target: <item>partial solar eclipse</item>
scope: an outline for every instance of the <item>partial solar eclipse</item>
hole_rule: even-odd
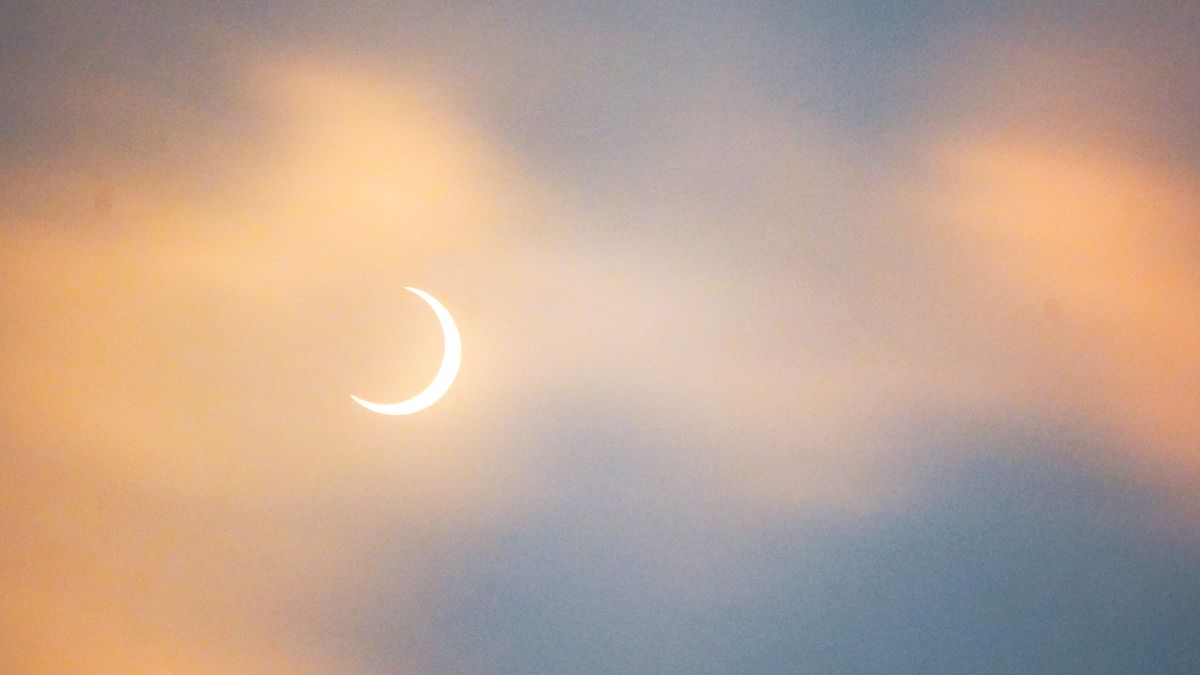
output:
[[[441,326],[444,339],[444,352],[442,362],[437,373],[431,383],[423,390],[411,398],[395,403],[378,403],[367,401],[353,395],[350,396],[355,402],[370,411],[386,415],[405,415],[415,413],[432,406],[447,392],[455,380],[461,364],[461,338],[454,320],[448,310],[435,298],[429,294],[416,288],[404,288],[422,298],[433,310]]]

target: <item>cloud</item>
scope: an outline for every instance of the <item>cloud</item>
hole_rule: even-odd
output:
[[[1200,207],[1195,197],[1198,175],[1178,144],[1174,116],[1150,114],[1148,101],[1168,112],[1162,90],[1176,90],[1186,77],[1175,65],[1196,57],[1159,18],[1128,19],[1125,35],[1111,35],[1112,25],[1097,29],[1104,39],[1084,45],[1011,41],[978,50],[1000,56],[958,89],[956,112],[944,114],[940,138],[929,144],[930,181],[916,192],[920,210],[952,236],[963,236],[969,260],[980,266],[973,278],[991,291],[976,291],[981,297],[1030,306],[1045,302],[1047,322],[1037,330],[996,323],[995,329],[1020,336],[1018,355],[1027,386],[1016,405],[1073,417],[1120,438],[1115,456],[1097,451],[1092,459],[1135,480],[1150,481],[1174,496],[1188,514],[1196,505],[1185,485],[1196,479],[1199,432],[1185,393],[1200,376],[1200,352],[1190,337],[1200,325],[1200,279],[1194,263]],[[1131,42],[1154,35],[1158,41],[1151,55],[1141,52]]]
[[[782,608],[794,600],[823,610],[842,606],[802,577],[807,570],[854,595],[825,636],[869,630],[871,598],[834,568],[877,577],[894,615],[935,605],[935,592],[906,604],[908,585],[939,587],[921,570],[953,568],[955,538],[972,530],[955,508],[1010,531],[1037,520],[963,465],[998,461],[1005,486],[1031,482],[1004,460],[1068,474],[1030,491],[1125,505],[1123,493],[1073,483],[1069,476],[1097,474],[1159,496],[1194,480],[1197,427],[1188,408],[1196,372],[1195,175],[1161,153],[1138,154],[1157,127],[1135,115],[1089,115],[1080,101],[1107,79],[1088,54],[1124,55],[1121,43],[1077,47],[1074,59],[952,36],[974,60],[931,59],[928,70],[884,74],[884,56],[829,29],[830,54],[807,42],[785,77],[758,73],[792,45],[773,31],[798,17],[725,16],[739,28],[712,57],[642,60],[668,32],[686,56],[711,50],[702,18],[673,33],[674,13],[645,27],[625,16],[571,16],[536,22],[557,39],[539,42],[525,25],[479,36],[493,62],[468,47],[431,50],[428,37],[392,60],[372,26],[370,56],[349,57],[309,35],[291,48],[230,43],[229,61],[173,64],[147,73],[88,71],[50,98],[69,109],[48,126],[82,138],[54,153],[15,153],[0,166],[0,342],[3,512],[4,566],[3,653],[27,669],[421,671],[560,664],[635,642],[624,664],[695,663],[702,646],[717,638],[726,663],[776,664],[791,657],[785,639],[822,619]],[[419,417],[381,421],[350,404],[347,394],[399,399],[429,381],[441,346],[434,320],[404,285],[432,290],[455,314],[464,336],[464,368],[451,394]],[[1108,537],[1103,525],[1072,516],[1039,536],[1036,547],[1067,559],[1096,550],[1055,546],[1076,520]],[[887,555],[899,552],[912,565],[903,575],[884,576]],[[899,88],[927,95],[931,108],[891,98]],[[1017,429],[1049,429],[1031,454]],[[831,115],[881,105],[897,101],[889,115]],[[1059,139],[1052,132],[1073,114],[1088,122]],[[596,38],[595,63],[568,37]],[[851,60],[833,76],[821,69],[833,55]],[[1023,561],[1015,535],[997,554]],[[783,625],[756,648],[748,632]],[[723,622],[735,622],[741,637],[720,643]],[[881,639],[872,652],[881,662],[897,644]],[[62,651],[58,635],[74,635],[79,648]],[[1136,89],[1142,63],[1119,82]],[[1155,520],[1157,504],[1129,507]],[[888,79],[884,94],[859,85]],[[758,49],[756,29],[776,37]]]
[[[455,519],[501,512],[511,490],[497,466],[506,448],[482,442],[490,421],[453,423],[433,416],[402,429],[366,423],[348,404],[350,387],[380,386],[365,374],[396,363],[390,378],[425,378],[419,357],[435,364],[438,336],[412,328],[412,354],[395,357],[397,315],[417,326],[425,317],[417,307],[377,298],[405,284],[432,285],[451,299],[466,280],[442,284],[505,246],[486,225],[506,210],[505,177],[466,128],[404,86],[324,68],[275,64],[251,72],[248,95],[270,121],[268,135],[240,144],[223,138],[187,139],[189,144],[217,148],[200,184],[137,167],[69,168],[59,177],[14,166],[22,193],[43,199],[6,216],[4,240],[4,402],[6,511],[24,514],[6,527],[20,554],[6,566],[5,585],[14,591],[4,613],[9,635],[26,635],[6,647],[10,662],[41,668],[143,663],[146,670],[281,669],[353,669],[352,649],[316,639],[327,579],[362,562],[383,527],[417,547],[453,531]],[[410,570],[414,605],[428,569],[415,560]],[[104,184],[114,173],[101,209],[84,186]],[[44,635],[74,635],[79,647],[65,652]],[[464,326],[475,326],[471,304],[457,303]],[[462,391],[478,390],[479,379],[463,377]],[[429,516],[443,525],[427,534]]]

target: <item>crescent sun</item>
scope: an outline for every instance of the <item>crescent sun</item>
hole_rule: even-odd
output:
[[[421,392],[409,399],[394,403],[378,403],[367,401],[353,395],[350,396],[355,402],[368,410],[385,415],[405,415],[415,413],[432,406],[448,391],[457,376],[461,363],[461,338],[454,320],[448,310],[435,298],[429,294],[416,288],[406,287],[405,289],[417,295],[431,307],[440,324],[444,339],[444,352],[442,362],[433,380]]]

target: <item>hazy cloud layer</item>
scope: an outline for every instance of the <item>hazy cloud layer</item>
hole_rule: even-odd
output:
[[[23,5],[5,10],[0,73],[21,94],[0,106],[0,368],[0,537],[0,660],[23,672],[677,672],[1182,671],[1198,657],[1189,640],[1200,620],[1196,537],[1200,296],[1197,183],[1195,10],[1113,10],[1078,15],[986,7],[952,11],[931,2],[892,14],[864,7],[482,10],[435,6],[321,8],[300,3],[281,11]],[[352,405],[347,394],[399,399],[426,383],[441,352],[437,325],[404,285],[429,289],[455,313],[464,337],[463,373],[444,401],[415,417],[383,420]]]

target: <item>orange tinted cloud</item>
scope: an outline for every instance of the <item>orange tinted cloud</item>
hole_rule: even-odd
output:
[[[3,390],[0,394],[6,451],[0,502],[5,512],[2,623],[4,661],[27,671],[156,672],[321,672],[363,670],[355,646],[318,638],[330,613],[376,574],[365,559],[374,554],[382,530],[416,551],[481,512],[502,514],[512,472],[494,470],[505,447],[477,442],[490,424],[488,414],[462,425],[434,413],[401,428],[364,421],[346,397],[351,387],[404,390],[427,377],[422,364],[435,363],[438,337],[421,309],[390,299],[405,284],[434,286],[451,299],[476,278],[462,272],[504,250],[505,199],[522,200],[477,134],[415,88],[327,67],[275,64],[250,76],[248,98],[265,116],[267,132],[253,141],[191,137],[208,178],[189,183],[201,171],[153,172],[133,166],[6,167],[20,195],[0,234]],[[408,582],[396,591],[397,618],[415,631],[429,618],[418,610],[429,568],[417,556],[395,563]],[[487,382],[478,366],[459,385],[464,393]],[[469,302],[458,302],[463,328],[480,325]],[[419,670],[424,646],[401,656]]]
[[[1200,206],[1195,197],[1200,180],[1184,171],[1148,165],[1130,155],[1049,143],[999,139],[950,145],[942,154],[945,181],[931,199],[943,203],[945,223],[978,236],[994,274],[1018,293],[1044,298],[1061,308],[1062,352],[1051,377],[1067,379],[1074,400],[1099,421],[1125,436],[1134,470],[1167,479],[1181,471],[1193,477],[1200,466],[1200,419],[1190,392],[1200,380],[1200,280],[1195,265],[1195,224],[1200,221]]]

